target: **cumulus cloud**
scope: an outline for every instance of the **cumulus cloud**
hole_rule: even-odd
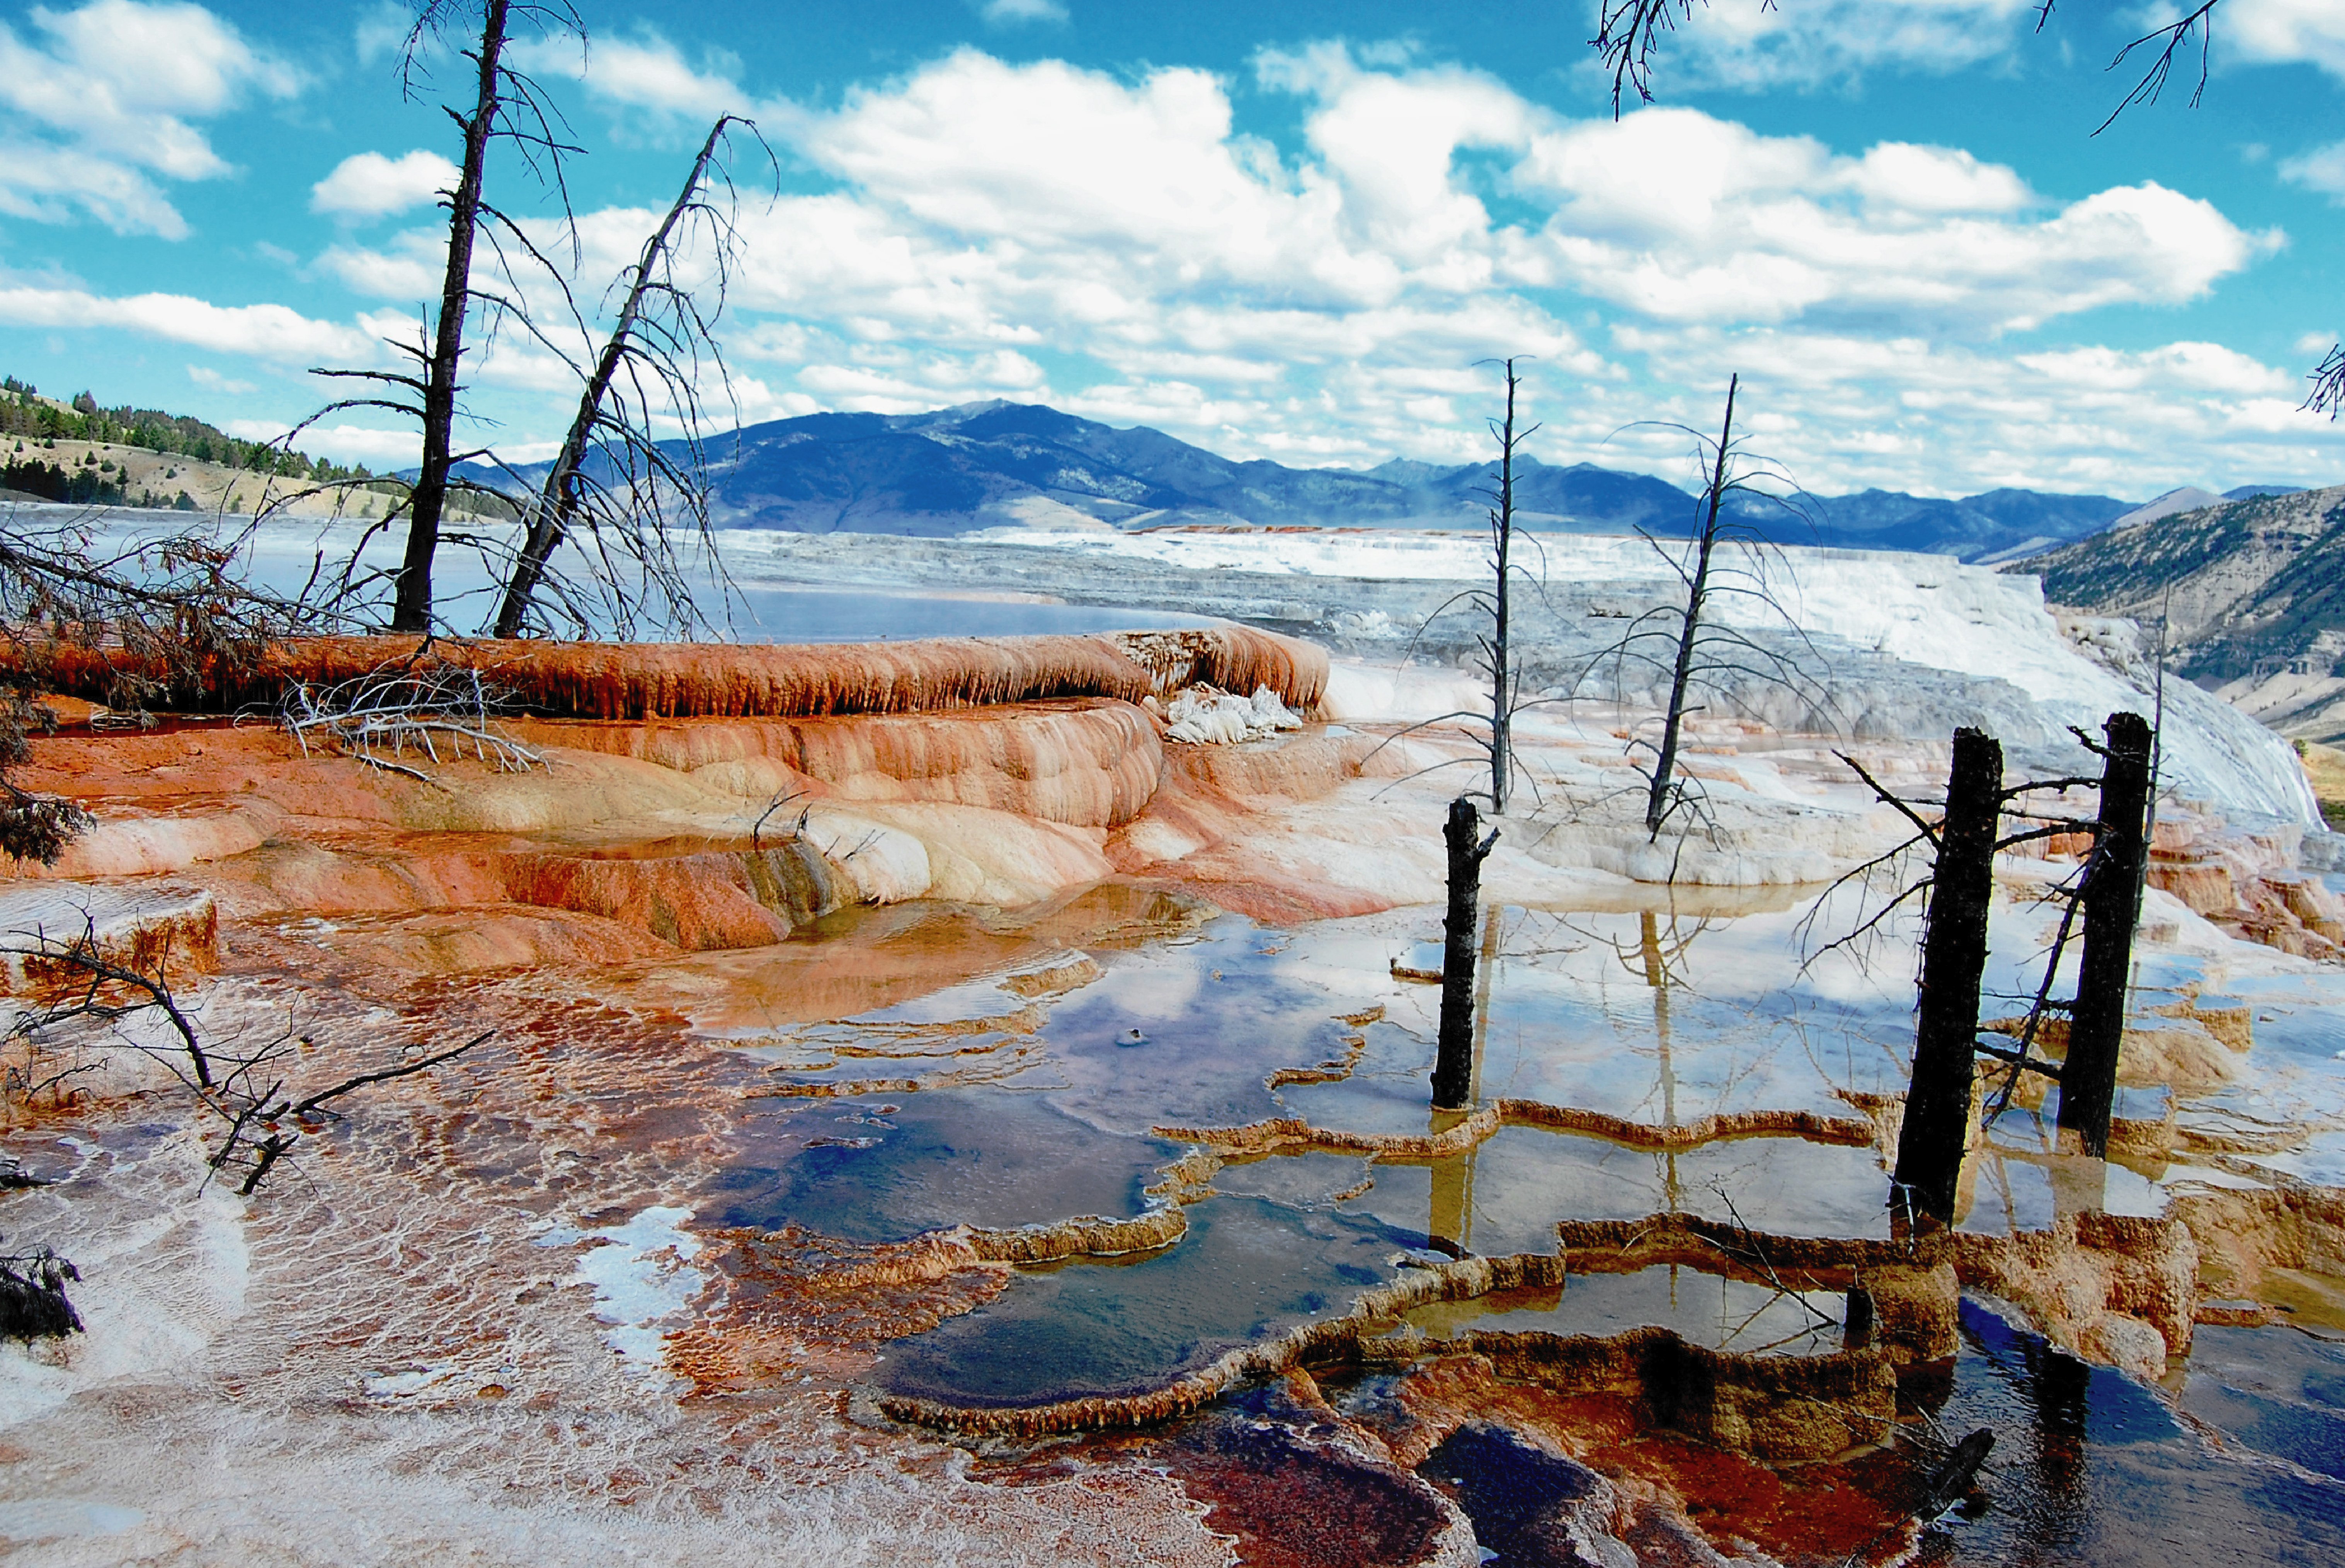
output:
[[[675,133],[688,127],[702,129],[720,113],[759,115],[760,109],[737,83],[738,60],[722,50],[709,50],[696,66],[667,38],[645,27],[632,36],[602,37],[584,48],[574,38],[549,37],[516,41],[508,51],[517,66],[537,75],[576,81],[603,107],[631,117],[655,131]]]
[[[2345,11],[2330,0],[2228,0],[2216,15],[2229,46],[2244,60],[2259,63],[2310,63],[2334,76],[2345,77]]]
[[[2277,168],[2282,179],[2329,197],[2332,204],[2345,205],[2345,140],[2309,150],[2303,154],[2282,160]]]
[[[453,188],[462,171],[441,154],[416,148],[394,159],[371,150],[347,158],[311,188],[310,207],[315,211],[359,219],[386,216],[436,199],[441,191]]]
[[[1015,66],[970,49],[783,121],[795,151],[837,183],[746,214],[731,301],[736,338],[827,405],[897,412],[982,395],[1036,396],[1108,420],[1146,419],[1225,450],[1307,463],[1478,453],[1482,387],[1468,367],[1502,352],[1535,355],[1549,384],[1569,384],[1585,421],[1555,427],[1584,457],[1618,425],[1654,412],[1636,340],[1586,325],[1591,300],[1650,329],[1837,341],[1984,341],[2101,305],[2171,303],[2194,298],[2277,239],[2241,231],[2211,205],[2150,184],[2114,188],[2064,205],[2043,199],[2013,170],[1958,148],[1892,142],[1849,153],[1684,109],[1644,110],[1620,121],[1565,119],[1479,73],[1325,45],[1259,56],[1257,85],[1300,100],[1303,147],[1290,157],[1237,130],[1227,82],[1179,67],[1124,79],[1053,61]],[[591,214],[582,229],[594,271],[623,266],[654,214]]]
[[[191,297],[160,293],[113,298],[74,288],[0,288],[0,322],[24,327],[123,329],[214,351],[229,351],[287,363],[310,364],[373,360],[378,346],[371,331],[307,318],[285,306],[270,303],[226,307]]]
[[[1621,119],[1564,126],[1537,137],[1517,177],[1524,188],[1557,198],[1558,210],[1526,252],[1581,289],[1651,316],[1680,320],[1774,321],[1840,315],[1901,321],[1943,331],[1998,333],[2107,304],[2188,300],[2278,240],[2242,232],[2210,204],[2149,184],[2112,188],[2045,214],[2015,174],[1956,150],[1883,143],[1860,158],[1839,157],[1808,137],[1770,137],[1689,109],[1644,109]]]
[[[2295,410],[2295,376],[2216,345],[1998,347],[1996,340],[2102,306],[2163,307],[2197,297],[2280,239],[2242,230],[2209,203],[2146,182],[2053,202],[2009,168],[1958,148],[1895,142],[1843,149],[1677,107],[1579,121],[1527,100],[1492,77],[1395,51],[1325,46],[1264,53],[1252,65],[1255,87],[1290,97],[1302,134],[1287,153],[1238,129],[1228,79],[1177,66],[1118,76],[1048,60],[1017,66],[966,49],[817,108],[768,105],[760,114],[777,141],[829,184],[746,208],[725,330],[745,420],[839,408],[904,412],[995,396],[1045,402],[1114,423],[1146,423],[1225,452],[1307,464],[1483,456],[1491,356],[1532,355],[1542,457],[1675,473],[1675,446],[1621,428],[1651,417],[1708,424],[1728,371],[1745,372],[1752,431],[1819,485],[1967,491],[2015,483],[2139,495],[2219,473],[2299,482],[2345,456],[2345,439]],[[653,124],[749,102],[728,59],[686,56],[647,33],[596,50],[580,78],[598,100]],[[407,303],[436,291],[439,236],[423,230],[329,249],[319,264],[373,298]],[[569,394],[574,372],[520,334],[504,334],[472,365],[476,385]],[[584,278],[607,278],[633,260],[658,212],[613,207],[580,216]],[[705,279],[712,260],[685,247],[678,264]],[[412,337],[412,320],[360,324]]]
[[[1711,0],[1675,17],[1675,32],[1664,35],[1655,52],[1658,70],[1675,85],[1755,91],[1778,87],[1812,88],[1850,83],[1881,68],[1950,73],[2012,51],[2031,24],[2040,0],[1789,0],[1777,6],[1752,0]],[[1603,0],[1589,0],[1587,8],[1592,21]]]
[[[301,451],[342,463],[365,463],[381,472],[414,466],[421,459],[421,438],[414,429],[391,430],[344,423],[310,424],[302,429],[297,443]],[[267,443],[282,439],[287,434],[287,423],[258,419],[235,419],[222,426],[228,434],[249,441]],[[508,461],[530,461],[517,452]]]
[[[1041,22],[1065,24],[1069,19],[1069,14],[1061,0],[984,0],[980,13],[988,24],[997,26],[1010,26]]]
[[[400,233],[382,247],[343,245],[330,246],[319,258],[319,266],[356,292],[382,300],[416,301],[438,297],[444,279],[447,237],[445,230],[420,229]]]
[[[229,169],[191,120],[217,115],[254,95],[284,99],[299,90],[299,78],[289,66],[248,44],[231,26],[198,5],[94,0],[74,11],[33,6],[25,31],[0,21],[0,210],[50,222],[80,211],[118,231],[184,237],[188,226],[156,181],[215,178]]]
[[[1741,369],[1758,447],[1783,462],[1797,480],[1837,492],[1872,485],[1964,494],[2008,484],[2142,499],[2185,483],[2325,482],[2345,456],[2345,440],[2323,420],[2300,412],[2301,384],[2296,375],[2220,344],[2184,341],[2133,351],[2094,346],[2007,353],[1979,346],[1775,328],[1656,328],[1626,330],[1620,347],[1635,349],[1659,375],[1696,382],[1727,364]],[[1716,412],[1696,399],[1673,404],[1666,418]]]
[[[256,390],[254,383],[243,380],[228,377],[208,367],[191,364],[187,367],[189,378],[197,384],[208,390],[231,395],[241,395]]]

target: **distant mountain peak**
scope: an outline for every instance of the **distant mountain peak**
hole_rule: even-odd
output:
[[[2111,524],[2111,528],[2123,528],[2222,504],[2226,497],[2194,486],[2184,486],[2167,492],[2117,518]]]

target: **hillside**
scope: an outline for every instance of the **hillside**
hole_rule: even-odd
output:
[[[1146,427],[1118,429],[1043,406],[990,402],[909,415],[828,412],[751,426],[709,443],[715,517],[727,526],[941,536],[992,526],[1479,526],[1493,480],[1487,463],[1446,466],[1398,459],[1365,471],[1290,468],[1270,460],[1233,461]],[[1741,519],[1779,542],[1950,553],[1969,561],[2043,547],[2091,534],[2129,510],[2125,500],[2005,489],[1954,501],[1872,490],[1854,496],[1797,496],[1794,510],[1753,499],[1738,506]],[[1517,505],[1530,526],[1562,532],[1685,534],[1697,517],[1693,496],[1660,479],[1586,464],[1550,465],[1527,456],[1517,466]],[[510,489],[513,481],[482,467],[471,477]]]
[[[68,402],[45,394],[12,376],[0,379],[0,501],[168,509],[198,514],[249,514],[267,504],[297,516],[380,516],[404,490],[397,480],[374,477],[364,465],[343,466],[269,443],[240,440],[194,416],[132,406],[103,407],[86,391]],[[456,501],[452,509],[467,516],[510,516],[510,508],[492,499],[484,506]]]
[[[2345,485],[2295,494],[2254,495],[2123,526],[2007,569],[2039,574],[2048,601],[2100,614],[2128,616],[2152,629],[2166,616],[2171,668],[2202,685],[2220,687],[2237,702],[2289,732],[2324,738],[2338,728],[2316,717],[2328,704],[2332,668],[2345,651]]]

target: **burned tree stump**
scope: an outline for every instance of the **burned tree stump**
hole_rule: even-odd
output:
[[[2145,817],[2149,788],[2151,728],[2139,714],[2117,713],[2104,725],[2107,743],[2092,868],[2082,891],[2084,911],[2083,944],[2066,1057],[2062,1069],[2058,1125],[2077,1132],[2086,1154],[2106,1156],[2126,1014],[2133,940],[2146,862]]]
[[[1975,1044],[1993,882],[1993,860],[2001,808],[2003,759],[1998,740],[1980,730],[1962,728],[1954,733],[1945,813],[1937,833],[1918,1003],[1914,1059],[1893,1177],[1895,1202],[1908,1216],[1925,1215],[1945,1223],[1953,1221],[1961,1164],[1969,1141]]]
[[[1452,801],[1445,832],[1447,859],[1447,907],[1445,923],[1445,951],[1436,1067],[1432,1078],[1432,1104],[1438,1109],[1467,1109],[1470,1101],[1480,869],[1498,836],[1495,829],[1477,841],[1479,814],[1470,799],[1461,797]]]

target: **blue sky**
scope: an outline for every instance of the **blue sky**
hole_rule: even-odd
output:
[[[2040,35],[2028,0],[1712,0],[1661,46],[1657,106],[1612,120],[1587,5],[1122,4],[1036,0],[635,5],[580,0],[589,36],[520,45],[585,150],[568,163],[591,296],[634,254],[716,113],[754,116],[777,157],[740,148],[742,252],[721,333],[745,421],[839,408],[904,412],[999,395],[1163,430],[1222,452],[1304,464],[1480,456],[1496,354],[1531,354],[1537,456],[1684,475],[1680,442],[1635,421],[1711,422],[1729,373],[1741,373],[1752,440],[1812,488],[1962,494],[2007,484],[2145,497],[2178,484],[2345,481],[2345,430],[2299,410],[2305,373],[2345,326],[2345,5],[2336,0],[2223,0],[2205,102],[2188,107],[2190,80],[2092,136],[2133,78],[2105,66],[2157,9],[2067,3]],[[0,5],[0,366],[43,387],[198,412],[241,433],[274,434],[323,401],[310,366],[381,364],[437,285],[432,194],[459,149],[434,88],[462,86],[456,66],[404,99],[397,77],[398,5]],[[506,333],[472,363],[475,438],[536,456],[565,424],[575,384],[558,360]],[[302,444],[383,465],[410,459],[415,442],[391,419],[334,416]],[[546,194],[506,149],[491,162],[492,197],[548,224]]]

